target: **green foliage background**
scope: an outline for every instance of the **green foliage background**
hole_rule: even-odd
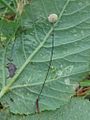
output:
[[[15,6],[10,6],[8,1],[4,2],[1,0],[0,7],[1,11],[0,16],[0,59],[0,102],[4,105],[4,109],[0,110],[0,120],[31,120],[62,120],[77,120],[81,119],[85,120],[90,118],[89,112],[90,107],[89,106],[89,101],[82,98],[70,98],[75,93],[75,89],[79,81],[83,79],[89,74],[90,68],[90,0],[33,0],[29,3],[25,5],[21,15]],[[56,13],[59,18],[55,25],[54,31],[55,33],[55,44],[54,51],[53,60],[49,75],[42,93],[39,103],[41,113],[36,115],[36,107],[35,102],[40,91],[47,71],[50,58],[51,48],[52,50],[51,42],[52,38],[51,34],[53,30],[52,26],[47,19],[49,14],[53,14],[51,13]],[[13,62],[17,68],[15,76],[11,79],[7,79],[8,73],[6,65],[9,62],[7,58],[11,58],[12,56]],[[12,12],[16,13],[16,17],[14,21],[7,20],[2,17],[5,12]]]

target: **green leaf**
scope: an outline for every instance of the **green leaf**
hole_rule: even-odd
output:
[[[11,41],[14,36],[15,36],[18,26],[19,23],[16,21],[0,20],[0,39],[1,37],[0,41],[2,41],[2,35],[4,37],[5,36],[6,37],[6,41],[9,41],[9,38]]]
[[[35,102],[42,87],[48,68],[48,63],[49,63],[52,46],[51,47],[52,36],[51,36],[53,29],[52,25],[47,20],[49,14],[54,13],[58,14],[59,20],[55,24],[54,32],[55,36],[55,44],[54,51],[53,60],[49,75],[41,95],[40,97],[39,106],[40,111],[53,110],[59,109],[61,106],[66,105],[70,101],[71,97],[74,93],[77,82],[83,79],[90,70],[90,15],[89,11],[90,11],[90,0],[55,0],[33,0],[30,5],[26,6],[20,22],[20,27],[22,32],[16,36],[14,47],[12,48],[13,44],[12,42],[8,44],[5,48],[1,48],[0,53],[0,63],[1,67],[0,71],[0,86],[1,90],[0,94],[1,102],[9,106],[10,112],[17,114],[34,114],[36,110],[36,106]],[[12,54],[13,62],[16,65],[17,69],[15,76],[11,79],[7,79],[8,73],[7,69],[5,66],[8,62],[7,58],[11,56]],[[23,30],[24,27],[24,32]]]
[[[90,86],[90,81],[88,80],[84,80],[86,81],[81,81],[80,84],[80,86],[85,87],[86,86]]]
[[[46,111],[39,114],[30,115],[24,116],[26,115],[18,115],[10,114],[8,111],[9,115],[7,116],[7,120],[21,120],[19,119],[24,120],[48,120],[46,119],[51,120],[82,120],[80,119],[84,120],[88,119],[87,120],[90,118],[89,110],[90,112],[90,107],[88,107],[90,104],[90,102],[86,100],[78,99],[74,99],[76,100],[72,99],[70,103],[65,105],[58,109],[54,111]],[[5,117],[6,113],[5,116],[3,111],[1,115],[2,119],[3,120],[5,120]]]

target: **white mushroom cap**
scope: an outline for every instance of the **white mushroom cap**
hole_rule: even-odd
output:
[[[51,23],[55,23],[58,19],[58,18],[57,14],[50,14],[48,17],[48,21]]]

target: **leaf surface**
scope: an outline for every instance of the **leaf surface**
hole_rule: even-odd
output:
[[[48,66],[50,60],[50,56],[52,48],[51,44],[52,38],[51,34],[53,30],[52,26],[47,19],[49,14],[53,13],[57,14],[59,18],[55,25],[54,31],[55,37],[53,61],[51,66],[49,75],[41,95],[40,98],[39,105],[40,111],[50,110],[54,110],[58,109],[62,106],[67,104],[70,100],[72,95],[73,95],[78,81],[82,80],[88,73],[90,69],[90,15],[89,10],[90,12],[90,1],[88,0],[50,0],[33,0],[30,5],[26,5],[24,12],[21,17],[20,26],[21,31],[16,35],[14,46],[12,42],[6,45],[6,48],[1,47],[0,52],[0,63],[1,67],[0,71],[0,85],[1,91],[0,95],[2,103],[8,104],[11,112],[17,114],[34,114],[36,111],[36,106],[35,102],[41,89],[47,72]],[[17,68],[15,76],[11,79],[7,79],[8,74],[8,70],[5,66],[9,61],[6,59],[12,57],[13,61]],[[15,35],[15,31],[13,34]]]

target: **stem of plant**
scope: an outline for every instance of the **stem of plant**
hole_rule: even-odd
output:
[[[53,55],[54,49],[54,24],[52,24],[53,28],[52,35],[52,47],[51,52],[50,59],[47,72],[46,75],[46,76],[43,83],[39,94],[36,100],[36,108],[38,114],[40,112],[39,107],[39,103],[40,97],[44,88],[46,80],[47,80],[49,73],[52,62]]]

